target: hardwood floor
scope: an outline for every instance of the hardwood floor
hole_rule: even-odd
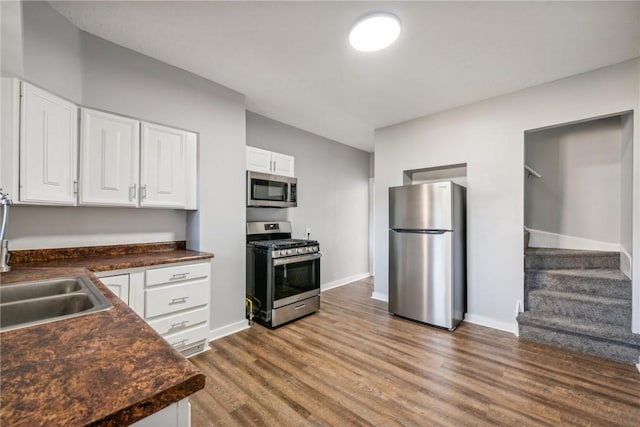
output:
[[[296,426],[319,425],[348,426],[364,425],[385,426],[542,426],[640,426],[640,374],[634,366],[619,364],[595,357],[519,340],[511,334],[463,322],[457,330],[452,333],[390,316],[386,304],[371,299],[372,281],[365,280],[324,292],[320,312],[275,330],[269,330],[259,325],[211,343],[212,350],[190,360],[207,375],[206,387],[191,398],[193,426]]]

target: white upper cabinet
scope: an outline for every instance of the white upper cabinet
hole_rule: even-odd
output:
[[[266,173],[270,174],[272,170],[271,167],[271,151],[265,150],[259,148],[247,146],[246,149],[246,169],[252,171]]]
[[[16,78],[2,77],[0,95],[1,106],[0,171],[0,186],[16,204],[65,205],[72,206],[79,205],[168,208],[173,209],[197,209],[198,185],[198,135],[192,132],[144,122],[131,118],[81,107]]]
[[[198,206],[198,138],[197,134],[190,132],[186,132],[187,142],[186,171],[186,188],[185,209],[192,210],[196,210]]]
[[[142,123],[141,154],[140,206],[159,207],[185,208],[186,198],[186,168],[187,146],[187,132],[176,129],[149,123]]]
[[[273,174],[291,177],[294,177],[294,158],[295,157],[278,153],[272,152],[272,160]]]
[[[293,177],[294,175],[294,157],[287,155],[249,146],[246,146],[246,169],[252,171],[270,174]]]
[[[116,115],[83,108],[81,115],[80,172],[80,205],[130,206],[138,206],[139,154],[139,122],[135,120]]]
[[[20,180],[19,201],[37,204],[76,205],[77,177],[77,158],[78,146],[77,142],[78,110],[76,105],[25,82],[21,82],[20,127]]]

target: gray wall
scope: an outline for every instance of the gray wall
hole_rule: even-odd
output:
[[[292,221],[294,237],[305,238],[305,228],[311,228],[311,238],[319,240],[323,256],[321,263],[321,280],[324,288],[336,285],[356,276],[361,276],[369,272],[368,251],[368,219],[369,153],[341,144],[253,113],[247,112],[247,145],[295,156],[295,175],[298,179],[298,207],[286,209],[247,208],[247,220],[268,220],[287,219]]]
[[[77,30],[46,3],[24,2],[25,40],[24,55],[25,73],[22,77],[59,95],[92,107],[199,132],[199,209],[196,213],[174,210],[107,208],[65,208],[15,207],[8,230],[12,249],[64,246],[92,245],[184,239],[187,235],[189,247],[215,253],[212,271],[212,309],[211,326],[216,336],[244,325],[244,293],[245,258],[244,239],[245,209],[244,205],[245,131],[244,96],[202,78]]]
[[[47,4],[36,1],[23,1],[22,5],[23,9],[24,41],[24,78],[52,92],[77,103],[82,102],[82,61],[80,44],[83,33],[70,23]]]
[[[21,4],[16,1],[2,1],[0,4],[0,44],[2,76],[14,76],[23,74],[23,31],[22,8]]]
[[[621,219],[621,151],[622,131],[620,115],[608,118],[590,121],[527,133],[525,137],[525,162],[541,174],[541,179],[531,177],[525,180],[525,226],[532,229],[562,235],[615,244],[620,243]],[[629,191],[631,183],[629,175]]]

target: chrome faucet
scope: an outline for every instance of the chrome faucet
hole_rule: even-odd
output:
[[[10,266],[8,265],[10,254],[8,248],[8,240],[5,239],[6,230],[9,214],[9,207],[11,203],[7,193],[2,192],[2,190],[0,187],[0,203],[3,207],[2,224],[0,230],[0,272],[6,272],[11,270]]]

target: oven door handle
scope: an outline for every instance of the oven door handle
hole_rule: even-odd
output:
[[[278,258],[273,260],[273,265],[276,266],[289,264],[298,262],[302,262],[312,260],[319,259],[322,255],[319,253],[315,253],[311,254],[308,254],[296,256],[287,257],[283,258]]]

